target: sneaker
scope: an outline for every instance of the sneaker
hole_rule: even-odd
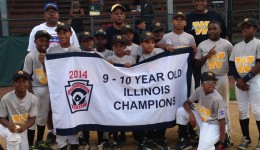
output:
[[[192,146],[189,140],[190,139],[184,138],[183,138],[179,139],[179,140],[174,147],[173,150],[188,150],[192,149]]]
[[[0,150],[4,150],[1,144],[0,145]]]
[[[71,144],[70,149],[71,150],[79,150],[79,145],[77,144]]]
[[[97,150],[103,150],[104,149],[103,146],[104,143],[100,143],[102,144],[97,145]]]
[[[39,150],[35,147],[37,146],[31,146],[30,145],[29,150]],[[1,150],[1,149],[0,148],[0,150]],[[3,149],[2,148],[2,150],[3,150]]]
[[[138,150],[144,150],[144,143],[138,143]]]
[[[55,135],[51,132],[49,132],[47,136],[47,138],[45,142],[47,144],[55,144],[56,142],[56,135]]]
[[[65,145],[64,147],[60,148],[60,150],[67,150],[67,147],[69,146]]]
[[[257,146],[256,145],[255,150],[260,150],[260,141],[259,139]]]
[[[40,150],[54,150],[48,146],[44,141],[37,141],[35,145],[35,149]]]
[[[154,148],[154,140],[152,139],[147,139],[145,143],[144,149],[147,150],[153,150]]]
[[[161,139],[157,140],[156,145],[156,147],[160,149],[161,150],[170,150],[170,149],[166,143],[166,141],[164,137],[163,139]]]
[[[122,146],[120,143],[121,142],[114,142],[116,141],[112,142],[111,147],[112,150],[120,150]]]
[[[90,150],[90,145],[88,143],[82,142],[81,145],[83,149],[84,150]]]
[[[243,137],[242,142],[241,143],[238,147],[239,150],[245,150],[249,147],[251,146],[251,140],[247,140],[246,137]]]

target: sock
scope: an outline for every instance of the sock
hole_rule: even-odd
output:
[[[260,139],[260,121],[256,121],[257,126],[259,133],[259,141]]]
[[[29,146],[33,146],[34,142],[34,138],[35,130],[32,130],[28,129],[27,134]]]
[[[247,140],[251,140],[249,134],[249,118],[243,120],[239,120],[242,132],[243,136],[246,137]]]
[[[43,139],[45,128],[45,126],[43,126],[37,125],[37,140],[35,141],[42,141]]]
[[[187,125],[178,125],[179,127],[179,138],[188,138],[187,127]]]

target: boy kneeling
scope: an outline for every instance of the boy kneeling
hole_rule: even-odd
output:
[[[189,97],[189,99],[184,102],[183,107],[178,108],[176,115],[176,121],[179,126],[180,131],[180,135],[181,141],[186,140],[187,132],[186,125],[189,121],[194,128],[197,124],[199,127],[199,134],[200,136],[199,141],[198,150],[215,150],[215,144],[220,141],[217,148],[219,150],[224,149],[223,147],[225,138],[225,134],[226,114],[226,107],[223,101],[222,96],[216,91],[215,87],[217,80],[218,80],[213,72],[204,72],[201,76],[201,87],[197,88],[195,92]],[[197,111],[191,109],[191,104],[198,99],[198,107]]]

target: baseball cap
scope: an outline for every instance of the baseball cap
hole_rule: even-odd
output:
[[[152,39],[156,39],[155,38],[152,32],[148,31],[144,31],[144,33],[143,31],[140,38],[141,42],[142,42],[152,38]]]
[[[53,8],[58,11],[58,5],[56,3],[50,2],[46,2],[48,3],[45,3],[43,11],[45,12],[48,8]]]
[[[245,18],[243,22],[239,23],[238,26],[238,27],[242,28],[241,27],[246,24],[250,26],[253,26],[257,28],[258,26],[257,21],[255,19],[251,18]]]
[[[146,21],[143,19],[138,19],[135,21],[135,25],[138,25]]]
[[[114,4],[111,8],[111,13],[115,10],[117,9],[115,8],[121,8],[125,13],[126,9],[126,8],[120,4],[118,3],[116,4]]]
[[[36,39],[43,36],[48,37],[46,38],[50,39],[53,37],[45,30],[40,30],[38,31],[37,31],[35,35],[35,39]]]
[[[213,72],[210,71],[202,73],[201,78],[201,82],[208,81],[209,80],[213,80],[217,81],[218,80]]]
[[[55,31],[57,32],[61,29],[63,29],[67,31],[70,31],[71,33],[71,28],[70,24],[61,22],[61,23],[58,24],[56,30]]]
[[[122,34],[125,33],[125,32],[130,30],[131,31],[134,33],[135,32],[132,26],[128,25],[126,25],[122,27],[121,32]]]
[[[101,35],[105,37],[106,39],[107,37],[107,33],[102,29],[100,29],[96,31],[94,35],[95,37]]]
[[[186,16],[181,12],[176,13],[173,17],[173,19],[178,18],[176,17],[181,17],[186,20]]]
[[[153,32],[157,30],[164,30],[164,29],[163,25],[159,22],[155,23],[153,23],[151,27],[151,31]]]
[[[22,70],[20,70],[16,72],[13,74],[13,82],[17,80],[18,78],[23,77],[27,79],[28,81],[30,79],[30,75],[26,72]]]
[[[91,32],[86,31],[84,32],[82,32],[79,36],[79,38],[78,38],[80,42],[84,41],[85,39],[89,38],[93,39],[93,36],[89,33]]]
[[[121,42],[125,44],[126,44],[125,38],[123,36],[119,35],[114,35],[116,36],[113,36],[112,40],[112,44],[116,43],[117,42]]]

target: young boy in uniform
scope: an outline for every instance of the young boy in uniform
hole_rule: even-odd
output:
[[[0,102],[0,136],[6,139],[7,143],[7,150],[29,150],[27,135],[27,129],[34,125],[37,114],[37,103],[38,101],[36,96],[26,90],[29,86],[30,75],[24,71],[21,70],[14,73],[13,78],[13,83],[14,91],[12,91],[3,96]],[[6,119],[8,115],[8,120]]]
[[[197,67],[201,67],[201,72],[211,71],[215,74],[218,79],[218,81],[216,85],[216,88],[219,93],[224,99],[227,108],[227,112],[229,112],[229,82],[228,78],[229,64],[229,57],[233,48],[233,45],[227,40],[220,37],[221,32],[221,26],[219,22],[217,21],[210,21],[208,25],[208,37],[210,38],[204,41],[199,44],[197,54],[196,52],[195,60]],[[231,133],[231,128],[229,123],[228,125],[228,131],[230,135]]]
[[[217,150],[223,150],[224,143],[225,137],[226,111],[226,107],[222,97],[215,89],[216,82],[218,80],[213,72],[204,72],[201,76],[201,87],[198,87],[195,91],[189,98],[189,99],[184,102],[183,107],[178,108],[176,114],[176,123],[178,124],[180,132],[180,137],[182,141],[187,140],[187,128],[186,126],[188,122],[194,127],[199,126],[199,132],[200,137],[199,139],[198,150],[215,150],[215,144],[218,142]],[[198,110],[196,111],[191,109],[191,104],[198,99]],[[177,147],[178,145],[173,149],[191,149],[192,147],[191,145],[184,147]]]
[[[57,45],[49,49],[48,54],[57,53],[76,52],[80,52],[81,50],[70,43],[70,38],[72,34],[71,27],[69,24],[63,23],[61,23],[57,26],[56,30],[58,37],[60,41],[60,45]],[[76,135],[72,135],[66,136],[57,135],[56,138],[57,146],[62,150],[67,150],[67,144],[70,144],[71,146],[71,150],[78,150],[79,146],[79,144],[78,139]]]
[[[114,52],[114,55],[108,57],[107,60],[109,63],[114,64],[120,64],[125,66],[123,67],[131,67],[134,63],[135,65],[135,60],[132,56],[126,55],[125,54],[126,42],[124,37],[120,35],[114,35],[112,39],[112,48]],[[121,132],[119,137],[117,132],[115,133],[113,133],[113,142],[111,146],[112,149],[114,150],[118,150],[122,147],[123,147],[126,140],[126,137],[125,132]]]
[[[259,90],[260,84],[260,73],[259,75],[260,67],[260,40],[255,38],[255,35],[257,31],[258,25],[257,21],[251,18],[247,18],[240,24],[242,29],[242,33],[244,40],[236,44],[233,49],[230,58],[231,63],[230,69],[236,81],[236,85],[235,89],[238,106],[239,114],[239,119],[243,137],[242,143],[238,147],[238,149],[247,149],[251,144],[251,139],[249,133],[249,99],[251,104],[251,109],[253,113],[258,128],[258,132],[260,132],[260,104],[259,100],[260,94]],[[255,149],[260,149],[260,136],[257,145]]]
[[[151,57],[156,55],[164,51],[163,49],[159,48],[155,48],[155,38],[152,32],[148,31],[144,31],[141,36],[140,46],[142,47],[143,51],[143,53],[141,54],[139,62],[140,62]],[[147,137],[144,148],[148,150],[154,148],[154,142],[156,142],[156,145],[159,149],[164,150],[168,150],[169,148],[166,143],[166,140],[164,136],[166,131],[166,129],[162,129],[158,130],[154,130],[156,131],[150,130],[152,131],[147,131]],[[141,138],[143,141],[143,135],[139,134],[135,132],[135,137],[139,144],[139,149],[141,149],[141,142],[140,144]]]
[[[134,43],[133,42],[134,35],[135,31],[134,31],[133,27],[132,27],[129,25],[125,25],[122,29],[122,35],[125,39],[126,41],[126,45],[125,54],[128,55],[133,56],[136,60],[138,55],[139,56],[141,53],[141,51],[140,46]]]
[[[111,50],[106,49],[106,47],[105,47],[107,43],[107,33],[102,29],[100,29],[96,31],[94,35],[94,42],[96,46],[96,48],[94,50],[99,54],[105,59],[109,56],[113,55],[113,51]]]
[[[80,43],[80,45],[82,49],[82,51],[92,53],[94,53],[94,48],[93,50],[94,44],[94,37],[89,33],[91,32],[86,31],[81,33],[80,34],[78,38],[78,39]]]
[[[36,117],[37,131],[36,147],[34,148],[43,148],[43,147],[47,149],[48,146],[42,141],[45,129],[45,126],[47,122],[49,109],[50,109],[50,98],[49,91],[47,83],[47,78],[43,64],[40,62],[39,57],[40,54],[45,54],[49,46],[49,40],[51,39],[51,35],[46,31],[44,30],[40,30],[36,32],[35,37],[35,43],[37,50],[31,51],[25,58],[24,66],[23,70],[28,73],[32,75],[32,80],[30,88],[29,86],[29,91],[31,91],[38,99],[38,116]],[[33,146],[35,127],[36,126],[34,126],[27,130],[29,131],[28,132],[29,146]]]

